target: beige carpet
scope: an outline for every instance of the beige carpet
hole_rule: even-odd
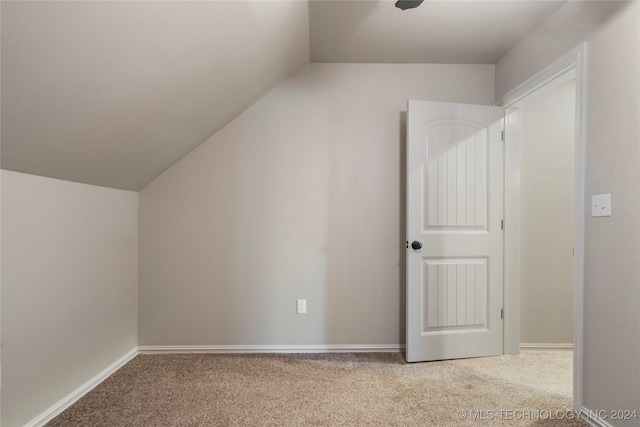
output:
[[[395,353],[308,354],[284,355],[226,355],[202,354],[180,355],[139,355],[47,425],[52,426],[394,426],[503,425],[588,425],[576,420],[560,420],[571,407],[572,352],[530,351],[520,355],[412,364],[405,363],[402,355]]]

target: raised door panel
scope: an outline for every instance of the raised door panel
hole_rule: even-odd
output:
[[[488,199],[487,176],[488,166],[487,143],[488,132],[486,127],[465,120],[438,120],[425,124],[426,166],[423,200],[423,227],[423,231],[468,230],[487,230],[487,207]]]
[[[487,265],[487,258],[458,259],[438,259],[424,259],[422,281],[422,298],[423,306],[427,310],[422,310],[423,316],[422,334],[449,330],[475,329],[487,327]]]

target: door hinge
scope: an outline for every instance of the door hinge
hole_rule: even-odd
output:
[[[501,230],[504,230],[504,219],[502,219],[501,222]]]
[[[504,309],[501,309],[501,315],[500,313],[501,319],[504,319]]]
[[[501,140],[504,141],[505,134],[503,129],[501,132]]]

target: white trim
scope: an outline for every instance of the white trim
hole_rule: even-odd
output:
[[[520,141],[517,123],[518,116],[508,109],[529,96],[555,82],[570,72],[575,72],[576,86],[575,182],[574,210],[574,320],[573,341],[574,345],[573,408],[577,411],[582,407],[583,393],[583,368],[584,274],[585,177],[585,158],[586,146],[585,142],[586,92],[586,66],[587,44],[582,43],[504,95],[496,99],[493,104],[507,109],[505,139],[505,250],[505,273],[505,325],[512,324],[520,315],[519,288],[520,284],[519,273],[520,216],[519,161]],[[516,352],[520,338],[519,328],[505,326],[504,343],[505,353]],[[513,130],[509,131],[510,124]]]
[[[579,412],[580,419],[584,420],[592,426],[599,427],[614,427],[609,423],[603,419],[595,417],[595,411],[592,411],[585,407],[581,405]],[[606,411],[607,415],[610,411]]]
[[[583,401],[583,374],[584,330],[584,278],[585,244],[586,199],[585,192],[586,160],[586,95],[587,73],[586,69],[587,55],[587,44],[583,43],[576,55],[576,124],[575,147],[575,174],[574,217],[574,329],[573,337],[574,349],[573,375],[574,379],[573,401],[574,409],[582,407]]]
[[[366,345],[355,344],[357,345],[187,345],[165,346],[138,346],[139,354],[165,354],[188,353],[334,353],[357,352],[401,352],[406,346],[398,344],[388,344]]]
[[[520,343],[520,350],[572,350],[574,346],[572,343]]]
[[[136,356],[139,352],[137,347],[128,352],[90,380],[71,393],[25,425],[24,427],[38,427],[43,426],[53,419],[110,376]]]
[[[504,217],[505,221],[504,242],[504,299],[503,303],[504,311],[504,354],[518,354],[520,350],[520,219],[520,115],[518,109],[506,109],[505,114],[505,141],[504,154],[505,158],[504,189]]]
[[[500,96],[494,100],[494,105],[507,108],[522,100],[566,72],[576,67],[576,60],[583,48],[583,45],[579,45],[562,56],[508,92]]]

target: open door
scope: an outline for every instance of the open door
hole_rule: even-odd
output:
[[[407,119],[407,347],[406,356],[408,362],[487,356],[503,354],[503,238],[504,184],[503,110],[497,107],[418,101],[409,101]]]

